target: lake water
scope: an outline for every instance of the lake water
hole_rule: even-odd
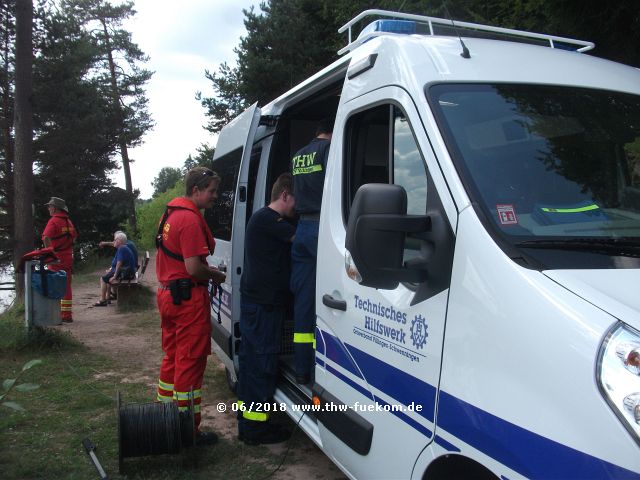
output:
[[[12,303],[15,297],[15,290],[0,290],[0,313],[4,312]],[[0,283],[9,282],[14,282],[13,269],[11,265],[6,265],[4,266],[0,266]],[[7,287],[5,284],[1,287]]]

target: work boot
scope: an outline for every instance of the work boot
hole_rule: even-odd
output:
[[[207,446],[215,444],[218,440],[218,436],[213,432],[207,432],[197,431],[195,439],[195,446]]]
[[[61,321],[65,323],[72,323],[73,321],[74,320],[70,317],[64,317],[60,319],[62,320]]]
[[[284,442],[291,437],[291,432],[286,428],[276,425],[270,425],[265,428],[252,432],[250,431],[242,431],[239,435],[239,439],[249,446],[255,446],[263,444],[275,444]]]

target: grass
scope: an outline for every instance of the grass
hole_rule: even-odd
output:
[[[117,305],[118,307],[118,312],[123,313],[139,312],[144,313],[150,311],[157,314],[157,310],[155,310],[155,293],[150,287],[143,284],[136,284],[132,285],[126,285],[118,288],[118,295],[126,296],[126,301],[119,301]]]
[[[41,388],[28,392],[11,392],[8,399],[20,403],[27,412],[16,412],[0,405],[0,471],[3,479],[79,479],[98,478],[81,444],[83,438],[89,437],[96,447],[96,454],[111,479],[203,479],[228,478],[259,479],[267,477],[281,459],[262,447],[247,447],[237,442],[223,439],[214,447],[190,450],[178,456],[167,455],[125,459],[126,477],[118,475],[117,419],[115,397],[117,391],[121,392],[124,404],[148,402],[153,393],[148,385],[120,381],[139,370],[137,365],[95,354],[69,336],[54,329],[35,330],[29,335],[24,334],[23,323],[24,310],[17,306],[0,316],[0,381],[15,377],[25,363],[36,358],[43,362],[24,373],[19,381],[39,384]],[[130,325],[130,329],[145,329],[151,335],[159,333],[157,312],[149,310],[136,315]],[[210,391],[228,392],[224,371],[217,368],[208,368],[205,377],[205,388]],[[229,393],[220,396],[220,400],[230,402],[234,397]]]
[[[96,254],[92,254],[81,262],[75,262],[74,267],[73,280],[74,284],[79,284],[94,283],[99,286],[99,279],[98,272],[103,275],[105,270],[110,267],[112,259],[107,257]]]

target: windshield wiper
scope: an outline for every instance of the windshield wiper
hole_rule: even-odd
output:
[[[625,238],[590,238],[566,238],[554,240],[545,239],[524,241],[516,243],[515,246],[527,248],[553,249],[579,251],[587,251],[595,253],[619,255],[624,256],[640,257],[640,241],[635,239]]]

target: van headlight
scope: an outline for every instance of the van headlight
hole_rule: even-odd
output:
[[[611,331],[604,340],[600,352],[597,376],[599,386],[607,402],[637,442],[640,444],[640,333],[627,325],[619,323]]]

